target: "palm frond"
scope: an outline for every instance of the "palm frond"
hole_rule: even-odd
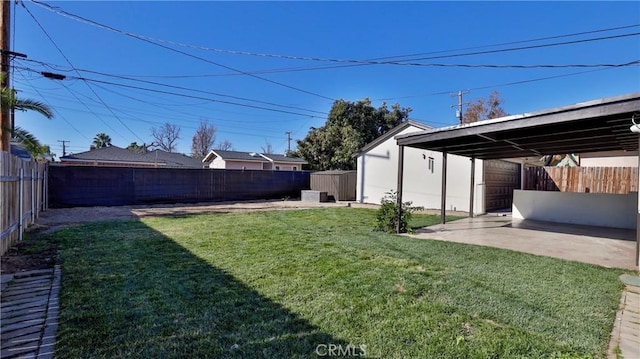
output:
[[[51,108],[47,105],[38,101],[29,99],[21,99],[13,98],[13,107],[18,110],[25,111],[29,110],[32,111],[37,112],[50,119],[53,117],[53,112]]]
[[[32,157],[36,158],[40,157],[43,153],[43,146],[35,136],[31,133],[25,129],[19,127],[15,127],[11,134],[13,138],[19,140],[25,147]]]

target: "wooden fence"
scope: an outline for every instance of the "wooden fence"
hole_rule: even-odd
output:
[[[25,228],[34,223],[40,211],[46,209],[47,197],[47,183],[46,179],[47,165],[31,161],[26,161],[14,156],[7,152],[0,152],[0,255],[3,255],[16,240],[21,240]]]
[[[524,187],[527,190],[571,192],[596,193],[627,194],[638,191],[638,168],[626,167],[532,167],[525,170]]]

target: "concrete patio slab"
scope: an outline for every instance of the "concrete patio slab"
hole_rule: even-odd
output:
[[[473,218],[467,218],[424,228],[409,236],[413,237],[487,246],[582,262],[604,266],[631,269],[635,269],[635,230],[630,230],[576,225],[512,219],[510,215],[487,215]]]

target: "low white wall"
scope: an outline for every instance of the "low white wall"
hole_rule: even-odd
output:
[[[636,229],[636,222],[638,203],[638,193],[632,193],[624,195],[618,194],[586,193],[514,190],[514,194],[512,210],[513,218],[537,220],[564,223],[582,224],[586,225],[630,229]]]

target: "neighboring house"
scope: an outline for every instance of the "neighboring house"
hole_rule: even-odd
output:
[[[403,134],[432,129],[432,127],[410,120],[397,126],[372,142],[363,147],[357,155],[357,174],[356,201],[363,203],[372,203],[379,204],[386,193],[397,188],[399,147],[394,137]],[[439,209],[441,205],[442,159],[442,153],[414,148],[406,147],[404,155],[404,166],[403,201],[411,201],[416,206],[421,206],[427,209]],[[470,199],[471,162],[468,158],[452,155],[447,155],[447,210],[468,211]],[[475,177],[476,195],[474,199],[474,213],[481,213],[485,212],[483,161],[476,159],[475,168]]]
[[[31,155],[23,144],[18,141],[12,139],[10,142],[10,153],[14,156],[24,160],[29,161],[33,160],[32,156]]]
[[[91,149],[90,151],[64,156],[60,158],[60,165],[67,165],[101,166],[132,167],[151,167],[174,168],[202,168],[204,167],[200,160],[185,155],[158,150],[147,152],[140,152],[113,146]]]
[[[579,166],[584,167],[638,167],[638,151],[608,151],[604,152],[595,152],[581,153],[579,156]]]
[[[296,171],[301,170],[303,165],[308,163],[300,158],[282,155],[272,154],[266,154],[251,152],[212,150],[202,161],[209,164],[207,167],[214,169],[230,169],[253,170],[277,170]]]

